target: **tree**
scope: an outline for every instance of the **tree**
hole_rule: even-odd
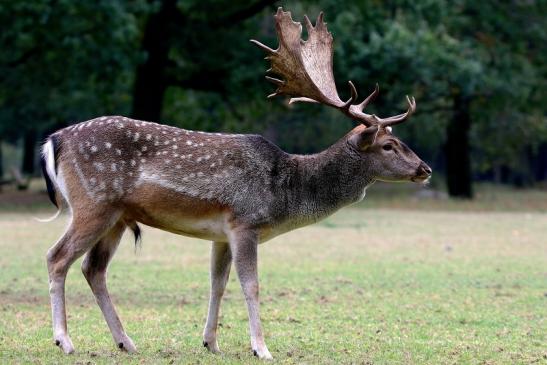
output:
[[[131,80],[131,67],[138,56],[136,51],[139,32],[138,21],[135,15],[146,10],[145,4],[140,2],[104,1],[99,2],[83,1],[79,2],[35,0],[22,2],[1,2],[0,7],[0,21],[4,26],[0,36],[0,133],[10,140],[24,138],[23,170],[28,173],[33,172],[35,145],[44,133],[77,120],[83,120],[98,115],[129,110],[129,91]]]
[[[253,16],[267,6],[275,2],[274,0],[259,0],[249,5],[247,1],[213,2],[213,4],[199,1],[185,3],[183,7],[175,0],[164,0],[160,2],[158,11],[150,15],[147,20],[142,42],[142,48],[147,54],[146,61],[138,66],[135,82],[132,117],[148,120],[160,120],[165,93],[169,86],[227,94],[226,81],[230,75],[230,70],[226,56],[230,54],[229,42],[222,42],[234,34],[228,30],[239,26],[241,22]],[[237,10],[226,13],[218,11],[226,8]]]

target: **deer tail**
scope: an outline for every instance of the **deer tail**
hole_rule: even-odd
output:
[[[49,199],[58,209],[55,215],[49,218],[43,219],[35,218],[41,222],[49,222],[57,218],[62,211],[62,205],[63,197],[66,201],[67,197],[63,193],[60,180],[58,175],[57,162],[59,147],[57,136],[51,135],[46,141],[42,147],[42,151],[40,160],[42,171],[46,184]]]

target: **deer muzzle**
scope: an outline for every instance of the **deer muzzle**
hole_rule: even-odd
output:
[[[412,181],[417,182],[421,182],[425,181],[430,178],[432,173],[432,169],[425,163],[422,161],[416,171],[416,174]]]

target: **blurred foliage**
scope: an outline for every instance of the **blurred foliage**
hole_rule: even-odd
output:
[[[0,37],[0,129],[3,135],[18,136],[26,129],[46,129],[93,117],[98,113],[129,112],[130,93],[135,63],[146,55],[139,54],[140,23],[147,7],[144,1],[119,2],[115,1],[77,1],[63,0],[57,1],[38,0],[34,1],[4,1],[0,3],[0,23],[4,25]]]
[[[179,0],[167,30],[168,66],[164,71],[166,87],[161,113],[163,122],[193,129],[262,133],[289,151],[306,154],[327,147],[349,130],[353,123],[336,111],[315,105],[289,105],[282,99],[266,100],[273,87],[262,78],[268,66],[261,51],[247,41],[253,37],[274,48],[277,44],[272,15],[278,5],[290,10],[298,22],[306,13],[313,19],[322,9],[335,40],[335,74],[342,99],[348,96],[347,79],[356,83],[361,98],[371,92],[377,81],[381,87],[380,96],[368,111],[382,115],[396,114],[405,109],[404,94],[415,95],[419,111],[408,124],[396,128],[396,133],[439,170],[444,168],[443,151],[447,127],[454,112],[454,99],[460,95],[470,101],[470,134],[472,163],[475,172],[492,178],[501,167],[534,179],[530,161],[536,159],[547,142],[546,109],[547,6],[543,1],[517,0],[507,2],[459,0],[405,0],[340,2],[336,0],[269,1]],[[13,140],[22,135],[25,129],[35,129],[43,134],[63,125],[105,114],[131,114],[136,68],[150,57],[143,49],[142,44],[147,21],[169,1],[122,0],[112,1],[27,0],[0,3],[0,137]]]

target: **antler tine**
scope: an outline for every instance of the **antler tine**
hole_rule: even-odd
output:
[[[403,122],[411,116],[416,110],[416,104],[415,99],[414,97],[410,98],[407,94],[406,98],[409,106],[406,112],[392,117],[380,119],[379,122],[383,127],[391,126],[402,123]]]
[[[268,76],[265,76],[266,79],[271,82],[278,86],[281,86],[285,84],[285,81],[272,77]]]
[[[310,98],[304,97],[297,97],[295,98],[291,98],[289,101],[289,105],[298,102],[302,102],[315,103],[319,103],[319,101]]]
[[[323,11],[319,11],[321,12],[319,13],[316,21],[316,28],[319,25],[326,25],[323,20],[324,19],[324,15]]]
[[[351,96],[350,97],[344,104],[341,108],[342,109],[348,111],[350,107],[355,101],[357,99],[358,95],[357,91],[352,81],[348,81],[348,82],[350,89]]]
[[[309,34],[312,29],[313,31],[313,25],[307,15],[304,15],[304,18],[306,29],[308,33]]]
[[[374,91],[358,105],[359,110],[361,110],[361,111],[365,109],[367,105],[375,99],[379,93],[379,85],[380,84],[376,83]]]
[[[359,121],[363,124],[368,127],[378,124],[380,119],[375,115],[371,115],[363,112],[364,108],[378,95],[379,91],[379,87],[378,83],[376,83],[374,91],[364,99],[361,103],[348,105],[348,106],[345,112],[350,118],[355,119]]]
[[[250,43],[251,42],[256,45],[263,50],[268,53],[276,53],[274,52],[276,51],[271,48],[256,40],[252,39],[250,39]]]

